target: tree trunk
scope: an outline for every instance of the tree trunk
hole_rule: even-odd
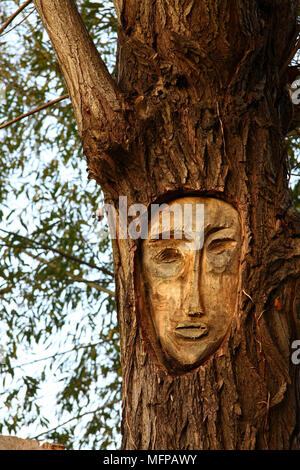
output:
[[[209,360],[190,371],[178,373],[165,367],[153,345],[152,333],[148,327],[140,280],[140,241],[119,238],[113,242],[123,375],[123,413],[122,428],[124,449],[287,449],[298,447],[299,422],[298,418],[299,370],[291,361],[291,342],[300,337],[300,219],[292,210],[287,178],[287,154],[283,139],[292,118],[292,106],[287,92],[285,63],[295,44],[297,2],[293,0],[217,0],[213,2],[190,0],[116,0],[120,25],[116,85],[102,72],[110,91],[107,98],[103,86],[92,81],[84,106],[79,113],[78,99],[83,99],[85,77],[90,76],[89,63],[82,54],[80,61],[81,78],[74,89],[73,69],[65,75],[75,108],[80,115],[78,119],[90,175],[98,181],[104,191],[106,203],[112,204],[119,212],[119,196],[127,196],[129,205],[139,203],[146,205],[170,201],[185,196],[213,197],[228,202],[238,211],[242,227],[242,242],[237,306],[227,339]],[[62,9],[59,17],[65,19],[57,26],[56,11],[74,2],[35,0],[63,68],[66,59],[60,50],[63,31],[68,31],[68,44],[78,33],[76,13],[71,22]],[[103,69],[103,63],[94,61],[95,69]]]

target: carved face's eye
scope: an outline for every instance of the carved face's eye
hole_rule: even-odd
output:
[[[235,240],[231,239],[216,239],[211,242],[208,246],[208,250],[210,253],[217,254],[221,254],[227,251],[228,250],[233,250],[235,247],[237,243]]]
[[[177,249],[171,248],[166,248],[162,250],[154,257],[154,260],[158,263],[174,263],[181,260],[182,256],[181,252]]]

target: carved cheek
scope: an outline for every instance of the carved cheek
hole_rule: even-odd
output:
[[[167,289],[165,284],[162,282],[154,284],[152,291],[150,301],[153,321],[156,332],[163,345],[165,343],[165,339],[168,333],[172,331],[174,314],[178,308],[178,304],[179,300],[170,289]]]
[[[226,331],[233,317],[237,293],[237,275],[225,272],[221,274],[214,272],[211,268],[210,264],[207,264],[203,274],[203,296],[202,298],[205,312],[209,322],[213,329],[216,335],[221,334]]]
[[[211,272],[219,274],[226,273],[224,274],[231,273],[237,273],[238,269],[237,257],[237,247],[230,250],[226,250],[220,254],[207,251],[206,253],[207,263],[207,268],[208,272]]]
[[[167,282],[165,281],[156,282],[154,281],[152,285],[151,302],[156,313],[158,317],[159,316],[168,314],[171,319],[181,307],[183,300],[182,293],[182,289],[184,289],[184,282],[176,281]]]

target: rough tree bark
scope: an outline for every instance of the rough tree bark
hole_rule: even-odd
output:
[[[163,202],[185,195],[209,195],[229,202],[239,211],[243,228],[243,242],[238,305],[228,340],[209,361],[188,374],[172,375],[159,365],[149,343],[138,301],[137,271],[138,243],[130,239],[113,241],[123,374],[123,449],[288,449],[297,447],[299,428],[299,370],[291,362],[291,342],[300,337],[300,219],[292,210],[287,178],[287,158],[284,137],[292,118],[292,106],[286,88],[286,61],[295,45],[297,34],[297,0],[115,0],[120,26],[118,43],[117,80],[111,78],[91,41],[72,0],[34,0],[35,4],[53,43],[69,89],[88,164],[89,173],[102,187],[106,201],[118,208],[118,196],[127,195],[129,204]]]

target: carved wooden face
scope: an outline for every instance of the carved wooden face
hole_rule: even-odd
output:
[[[231,205],[219,199],[200,197],[186,197],[174,201],[167,206],[172,210],[175,203],[184,209],[185,204],[193,205],[193,217],[185,222],[183,236],[175,238],[179,226],[183,226],[180,212],[174,215],[169,222],[164,222],[163,217],[158,215],[154,216],[151,222],[151,239],[149,230],[148,239],[143,242],[142,251],[142,268],[148,305],[159,344],[168,363],[174,367],[188,369],[198,366],[210,357],[220,346],[230,327],[236,305],[240,259],[241,229],[238,213]],[[199,222],[199,213],[196,208],[204,205],[204,221]],[[170,239],[162,239],[161,234],[166,232],[170,231]],[[160,239],[153,238],[160,235]],[[169,227],[164,226],[168,223]]]

